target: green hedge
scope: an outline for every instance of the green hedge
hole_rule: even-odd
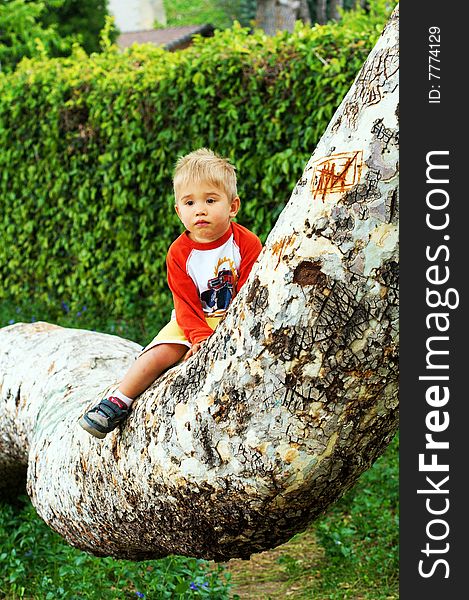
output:
[[[176,157],[203,145],[231,158],[237,166],[242,207],[238,221],[254,230],[264,240],[281,211],[325,127],[376,40],[384,22],[370,24],[370,19],[362,14],[347,22],[312,28],[298,27],[294,34],[280,34],[271,38],[236,26],[207,39],[198,39],[191,48],[173,53],[145,44],[120,53],[113,47],[91,58],[77,48],[72,57],[62,59],[24,60],[14,74],[0,74],[0,199],[2,210],[0,226],[0,300],[33,301],[47,307],[49,315],[59,314],[64,303],[76,310],[86,304],[89,310],[123,319],[143,314],[158,327],[167,317],[170,304],[164,265],[166,250],[182,229],[173,209],[171,177]]]

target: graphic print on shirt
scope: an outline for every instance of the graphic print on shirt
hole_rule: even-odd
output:
[[[195,283],[200,301],[200,305],[206,317],[219,317],[223,316],[232,299],[236,295],[241,259],[239,248],[231,235],[227,241],[218,247],[205,250],[195,249],[191,251],[186,263],[186,272]]]
[[[224,257],[219,259],[214,271],[215,277],[208,280],[206,290],[202,292],[200,296],[204,312],[209,312],[214,316],[221,316],[227,309],[236,291],[237,273],[234,261],[228,257]]]

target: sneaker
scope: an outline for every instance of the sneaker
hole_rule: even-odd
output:
[[[82,416],[79,421],[79,425],[93,436],[102,439],[106,436],[106,434],[113,430],[126,419],[129,413],[129,409],[125,403],[117,397],[111,396],[100,401],[95,407],[91,409]]]

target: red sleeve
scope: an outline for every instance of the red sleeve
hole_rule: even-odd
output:
[[[212,329],[207,325],[204,313],[202,309],[197,289],[193,281],[186,271],[186,262],[187,258],[183,252],[172,246],[169,251],[166,260],[167,268],[168,284],[172,292],[177,322],[183,331],[186,338],[193,344],[203,341],[213,333]]]
[[[240,249],[241,259],[238,276],[237,291],[239,291],[246,281],[250,273],[252,268],[258,257],[262,249],[262,244],[258,237],[253,233],[244,227],[238,224],[234,224],[234,231],[235,241]]]

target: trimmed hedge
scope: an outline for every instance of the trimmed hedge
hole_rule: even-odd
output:
[[[0,299],[36,301],[59,316],[62,301],[75,310],[86,304],[89,310],[123,319],[142,314],[157,327],[168,318],[170,303],[164,264],[168,246],[182,230],[174,211],[171,178],[176,157],[204,145],[230,158],[237,165],[242,206],[238,220],[265,239],[288,198],[318,140],[376,40],[385,18],[377,26],[362,15],[358,18],[312,29],[298,26],[294,34],[282,34],[269,38],[259,31],[251,33],[237,25],[208,39],[200,38],[187,50],[172,53],[150,45],[136,46],[120,54],[113,46],[100,54],[89,57],[77,47],[70,58],[23,61],[15,73],[0,76],[0,200],[2,208],[0,227]]]

